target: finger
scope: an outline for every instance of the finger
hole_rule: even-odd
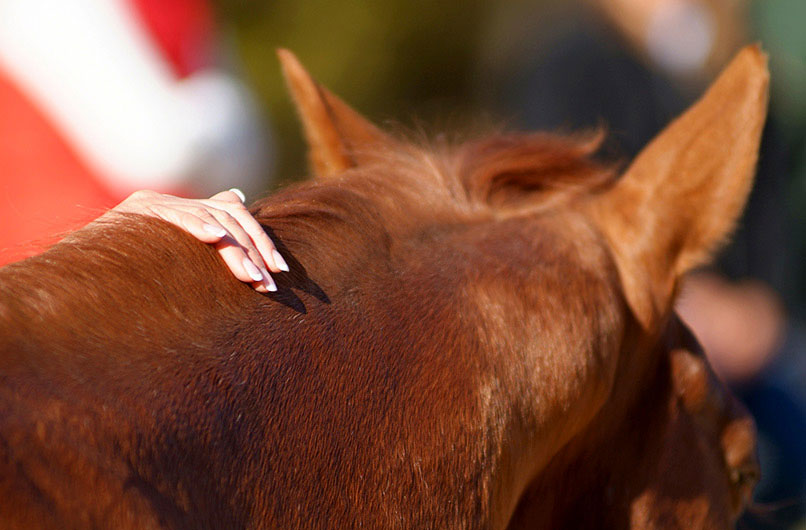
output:
[[[210,207],[207,211],[216,218],[234,240],[240,245],[254,265],[260,269],[263,274],[268,275],[268,271],[260,254],[249,235],[235,218],[226,211],[217,209]]]
[[[264,292],[269,291],[276,291],[276,285],[269,274],[261,272],[247,255],[242,248],[227,238],[216,244],[216,248],[227,266],[238,279],[246,283],[250,283],[253,287]]]
[[[265,294],[269,292],[269,291],[265,282],[253,282],[251,285],[256,291]]]
[[[231,271],[239,280],[250,283],[260,292],[276,291],[276,285],[266,269],[255,264],[260,262],[259,254],[253,249],[243,248],[241,241],[249,241],[242,229],[239,233],[239,226],[235,220],[227,218],[227,213],[210,207],[200,208],[194,205],[177,204],[172,207],[162,207],[152,208],[153,212],[162,218],[183,228],[202,241],[209,243],[221,243],[216,247],[224,259],[225,263]],[[229,250],[221,251],[231,246],[240,248],[240,252]],[[234,234],[224,228],[225,223],[229,226]],[[219,218],[226,221],[223,224]]]
[[[251,261],[241,247],[226,240],[215,245],[217,250],[228,267],[237,278],[244,282],[249,283],[261,281],[264,279],[262,274]]]
[[[214,243],[219,241],[227,235],[227,231],[221,225],[216,218],[203,212],[193,212],[170,207],[158,206],[149,208],[149,212],[164,220],[182,228],[201,241],[207,243]]]
[[[237,188],[232,188],[229,190],[223,191],[216,194],[211,197],[210,200],[215,200],[222,201],[230,203],[237,203],[241,204],[245,203],[245,196],[242,191]]]
[[[223,209],[234,217],[251,239],[266,266],[273,272],[288,272],[289,268],[286,262],[276,247],[263,228],[254,218],[248,210],[241,203],[232,203],[212,202],[216,199],[212,199],[204,202],[214,207]]]
[[[240,252],[237,251],[240,244],[234,236],[226,230],[215,216],[208,209],[195,209],[194,213],[186,212],[181,212],[181,217],[189,232],[208,235],[215,239],[212,243],[219,242],[217,249],[232,273],[240,280],[251,284],[257,291],[265,293],[277,290],[273,279],[266,270],[255,265],[254,260],[244,248],[240,247]],[[229,236],[225,241],[224,236]]]
[[[213,218],[206,221],[194,215],[185,213],[183,216],[182,226],[199,240],[206,243],[214,243],[219,241],[227,235],[227,231]]]

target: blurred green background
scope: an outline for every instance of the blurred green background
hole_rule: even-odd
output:
[[[426,122],[465,115],[476,107],[471,88],[481,39],[488,19],[495,10],[495,3],[473,0],[460,3],[392,0],[381,2],[360,1],[339,3],[323,0],[310,0],[294,2],[269,2],[253,0],[234,2],[219,0],[216,5],[219,16],[241,62],[244,75],[258,96],[272,124],[277,153],[274,182],[283,183],[306,173],[303,145],[293,109],[287,96],[274,50],[280,46],[291,49],[318,80],[377,123],[389,120],[411,126],[413,115]]]

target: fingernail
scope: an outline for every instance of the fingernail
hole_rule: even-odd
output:
[[[244,258],[242,263],[247,273],[253,281],[259,281],[263,279],[263,276],[259,269],[255,265],[249,258]]]
[[[272,251],[272,256],[274,261],[277,266],[281,271],[288,272],[289,268],[287,264],[279,252],[276,249]]]
[[[273,279],[270,275],[266,274],[264,283],[268,291],[272,292],[276,292],[277,288],[276,284]]]
[[[209,224],[204,224],[203,229],[207,232],[217,237],[223,237],[227,234],[226,230],[220,227]]]
[[[244,194],[240,189],[236,188],[232,188],[228,191],[230,191],[236,194],[239,198],[242,203],[244,203],[246,199],[246,198]]]

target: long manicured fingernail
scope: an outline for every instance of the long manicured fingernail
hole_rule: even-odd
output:
[[[243,263],[244,268],[253,281],[259,281],[263,279],[263,275],[254,263],[248,258],[244,258],[242,263]]]
[[[226,230],[220,227],[209,224],[204,224],[203,229],[207,232],[217,237],[223,237],[227,234]]]
[[[239,198],[242,203],[244,203],[246,199],[245,195],[240,189],[236,188],[232,188],[228,191],[230,191],[236,194]]]
[[[272,257],[274,261],[277,266],[281,271],[288,272],[289,268],[287,264],[284,259],[279,252],[275,249],[276,250],[272,250]]]
[[[276,284],[271,276],[267,273],[264,277],[264,284],[269,292],[276,292],[277,288]]]

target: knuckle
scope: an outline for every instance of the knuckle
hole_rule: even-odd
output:
[[[129,200],[136,201],[140,201],[152,199],[157,193],[151,190],[139,190],[132,193],[128,198]]]
[[[218,220],[215,216],[212,215],[208,212],[204,212],[199,216],[202,221],[208,224],[218,227],[224,228],[222,224]]]
[[[202,206],[194,206],[187,211],[186,214],[200,217],[204,217],[210,215],[208,210]]]
[[[258,239],[257,244],[260,248],[261,253],[270,255],[276,249],[274,245],[270,239],[266,238],[267,239]]]
[[[217,217],[211,212],[209,208],[201,207],[197,207],[192,211],[192,215],[194,215],[208,222],[212,222],[216,224],[219,224]]]
[[[240,197],[234,192],[230,190],[229,190],[222,192],[222,198],[227,201],[230,202],[236,202],[240,203]]]
[[[226,211],[222,211],[222,215],[226,221],[227,222],[231,224],[239,225],[240,226],[236,219],[231,213]]]
[[[225,202],[223,206],[227,209],[225,210],[232,214],[237,215],[241,214],[247,211],[245,205],[236,198],[236,202]]]

